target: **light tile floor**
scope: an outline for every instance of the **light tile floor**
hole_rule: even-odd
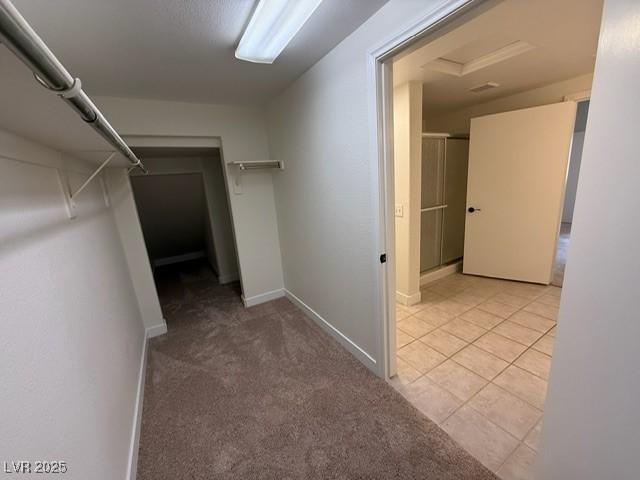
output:
[[[455,274],[423,287],[421,304],[408,307],[397,305],[397,375],[390,383],[417,408],[446,431],[463,447],[504,480],[532,479],[531,467],[536,454],[553,348],[561,288]]]

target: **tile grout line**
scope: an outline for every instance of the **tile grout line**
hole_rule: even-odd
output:
[[[535,344],[545,336],[557,325],[557,321],[555,321],[555,325],[544,331],[541,334],[531,345],[527,345],[517,341],[504,336],[494,331],[498,326],[509,320],[512,316],[521,311],[529,305],[537,300],[538,297],[534,298],[531,302],[527,304],[515,311],[510,315],[506,318],[503,318],[501,322],[497,324],[493,327],[489,329],[485,329],[486,331],[480,336],[471,342],[468,342],[464,339],[461,338],[453,333],[446,332],[463,341],[467,342],[466,346],[461,349],[457,351],[452,355],[446,358],[450,358],[457,353],[465,348],[469,345],[473,345],[478,348],[485,352],[497,357],[504,361],[506,361],[504,358],[498,357],[494,354],[484,349],[480,346],[474,344],[477,340],[488,333],[492,333],[501,337],[507,340],[511,341],[527,348],[512,361],[507,363],[509,364],[505,369],[509,366],[513,365],[519,368],[521,367],[514,365],[517,360],[529,350],[532,349]],[[436,330],[437,330],[450,323],[454,320],[458,318],[462,320],[472,324],[480,328],[484,328],[460,317],[469,311],[477,307],[478,306],[470,307],[470,308],[464,312],[454,317],[448,321],[444,324],[438,327],[436,327],[420,337],[415,338],[410,334],[404,331],[401,327],[397,327],[397,321],[396,323],[396,327],[399,328],[406,334],[414,339],[396,350],[403,348],[412,343],[416,341],[420,341],[421,338],[431,333]],[[547,381],[547,379],[545,379],[536,374],[525,369],[522,369],[536,376],[537,377]],[[547,320],[554,321],[531,312],[526,312]],[[445,355],[444,353],[430,346],[423,342],[422,343],[437,351],[439,353]],[[485,301],[490,300],[500,293],[496,293],[489,297]],[[540,333],[539,331],[517,324],[524,328],[527,328],[534,331]],[[440,365],[442,362],[435,366],[428,371],[430,371]],[[534,349],[540,353],[550,356],[543,352],[539,352],[538,350]],[[408,363],[413,367],[410,362],[406,362]],[[544,293],[541,295],[539,296],[544,296]],[[485,312],[490,314],[492,312]],[[406,321],[406,318],[402,319]],[[409,316],[414,316],[413,314]],[[502,303],[497,301],[495,302]],[[420,320],[422,319],[417,318]],[[434,325],[429,324],[432,326]],[[402,359],[405,361],[407,360]],[[501,374],[503,370],[502,369]],[[505,305],[507,304],[502,304]],[[429,308],[431,307],[426,307]],[[423,310],[418,310],[421,311]],[[424,322],[427,323],[429,322]],[[511,322],[514,323],[516,322]],[[414,382],[409,382],[412,383]]]
[[[497,473],[506,463],[519,448],[523,445],[533,451],[537,457],[538,450],[528,446],[525,442],[526,439],[542,420],[542,416],[535,424],[531,429],[529,429],[525,436],[519,442],[515,449],[511,452],[509,454],[497,469],[494,473],[498,474]]]
[[[421,378],[425,376],[430,372],[437,368],[448,360],[452,361],[461,367],[482,378],[487,381],[487,385],[490,383],[499,388],[506,391],[517,398],[521,400],[531,407],[537,410],[541,410],[537,405],[532,405],[529,401],[497,384],[494,383],[494,380],[510,367],[513,366],[526,372],[548,383],[548,380],[541,377],[515,364],[515,362],[531,348],[530,346],[526,349],[511,362],[508,362],[504,359],[495,355],[490,352],[488,352],[480,347],[473,344],[474,343],[469,343],[469,344],[456,352],[452,355],[448,357],[444,360],[428,370],[427,372],[421,374],[421,375],[408,384],[412,384],[416,382]],[[461,364],[454,359],[452,357],[465,348],[466,348],[470,345],[472,345],[486,353],[495,357],[507,363],[507,365],[496,374],[490,381],[480,375]],[[441,385],[434,381],[433,382],[441,388],[442,388],[449,393],[455,396],[455,394],[447,389],[447,388]],[[415,369],[411,363],[404,359],[401,359],[404,361]],[[463,403],[456,411],[464,405]],[[472,396],[475,396],[478,392]],[[440,352],[436,350],[439,354]],[[483,389],[487,386],[485,385]],[[543,407],[542,411],[544,411]]]
[[[468,405],[474,398],[490,384],[512,395],[522,401],[527,405],[544,414],[544,405],[542,410],[514,393],[494,383],[494,380],[510,367],[513,366],[522,370],[548,383],[549,381],[532,372],[515,364],[515,362],[523,356],[528,350],[533,350],[544,355],[550,356],[533,348],[533,346],[550,332],[557,324],[557,318],[554,325],[542,332],[517,324],[524,328],[528,328],[541,334],[531,345],[527,345],[499,334],[492,331],[497,327],[507,321],[514,315],[519,312],[524,310],[529,305],[537,301],[542,297],[549,294],[549,289],[545,289],[539,294],[534,297],[527,303],[516,310],[490,329],[485,329],[486,332],[470,342],[444,330],[447,333],[465,342],[465,346],[447,357],[441,362],[424,373],[418,372],[421,374],[409,384],[413,384],[433,370],[448,360],[452,361],[457,365],[486,381],[486,384],[465,401],[441,421],[435,424],[442,426],[463,407]],[[504,359],[484,350],[480,346],[474,345],[474,342],[489,332],[493,332],[494,334],[525,347],[525,350],[517,356],[502,369],[490,381],[474,372],[459,363],[452,357],[470,345],[473,345],[486,353],[505,361]],[[515,448],[511,450],[499,466],[495,469],[494,473],[497,473],[519,448],[524,445],[530,448],[525,442],[529,434],[536,428],[542,417],[542,415],[521,439],[512,434],[472,407],[469,407],[480,416],[500,430],[518,441]],[[461,317],[465,313],[492,299],[496,302],[506,306],[516,307],[513,305],[509,305],[494,299],[496,296],[506,292],[495,292],[478,304],[471,306],[466,310],[455,316],[442,325],[431,330],[421,337],[415,338],[406,332],[403,332],[414,339],[403,347],[420,340],[423,337],[438,329],[440,329],[454,320]],[[452,392],[437,382],[427,377],[428,380],[433,382],[437,386],[456,398],[462,400]],[[553,320],[533,312],[526,312],[548,320]],[[469,290],[474,287],[468,287],[463,290],[453,295],[454,296],[462,293],[467,290]],[[420,342],[429,347],[442,354],[440,351],[430,346],[423,342]],[[525,298],[518,295],[507,292],[505,293],[521,298]],[[475,324],[464,319],[460,319],[478,327],[483,328]],[[415,314],[410,314],[402,320],[405,320]],[[409,365],[415,369],[411,363],[403,359]],[[442,295],[440,295],[448,299],[452,298]],[[557,308],[554,304],[549,306]],[[532,449],[537,455],[537,450]],[[424,307],[426,309],[433,307]],[[469,306],[467,303],[463,305]],[[490,312],[485,312],[494,315]]]

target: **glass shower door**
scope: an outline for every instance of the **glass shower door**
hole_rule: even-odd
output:
[[[460,259],[463,255],[466,208],[466,199],[469,139],[424,135],[422,141],[421,216],[420,271],[425,272]]]
[[[444,203],[445,185],[445,138],[423,137],[422,142],[422,169],[421,202],[421,230],[420,253],[420,270],[423,272],[440,266],[442,262],[442,241],[443,211],[447,208]]]
[[[468,139],[448,138],[446,142],[445,183],[445,201],[448,207],[443,210],[442,227],[442,264],[447,264],[463,258],[464,244],[464,237],[466,214],[466,199],[469,143]]]

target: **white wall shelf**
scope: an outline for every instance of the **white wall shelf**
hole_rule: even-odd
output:
[[[233,189],[234,194],[238,195],[243,193],[242,183],[241,181],[242,173],[245,173],[250,170],[265,170],[269,169],[274,170],[284,170],[284,162],[279,160],[255,160],[253,161],[234,161],[227,164],[236,167]]]
[[[265,169],[273,169],[284,170],[284,162],[280,160],[255,160],[253,161],[238,161],[230,162],[229,165],[235,166],[240,170],[244,171],[248,170]]]

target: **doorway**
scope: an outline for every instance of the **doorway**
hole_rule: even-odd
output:
[[[378,70],[383,93],[382,130],[393,131],[393,149],[387,143],[382,166],[388,180],[383,196],[386,206],[385,243],[390,249],[385,296],[388,300],[387,348],[390,382],[404,397],[501,478],[528,478],[537,450],[562,290],[551,284],[562,217],[576,111],[575,102],[563,100],[576,92],[590,90],[599,30],[601,2],[548,2],[545,6],[507,0],[499,3],[476,3],[479,9],[468,11],[395,54]],[[469,140],[467,162],[458,162],[464,172],[450,187],[446,165],[447,139],[464,141]],[[455,229],[465,247],[448,257],[442,254],[454,241],[443,243],[447,214],[464,218],[464,227]],[[461,202],[446,197],[447,187],[465,192]],[[569,29],[580,42],[566,42]]]
[[[566,182],[564,201],[559,235],[557,244],[553,276],[551,283],[555,286],[563,287],[564,275],[569,247],[574,209],[585,134],[589,108],[590,100],[588,99],[578,101],[575,125],[572,141],[572,145]]]
[[[183,304],[197,292],[210,291],[222,287],[236,293],[239,301],[241,293],[238,275],[237,258],[219,148],[201,147],[135,147],[135,152],[144,161],[150,173],[143,175],[134,171],[130,173],[130,180],[147,250],[163,312],[171,329],[172,309],[178,304]]]

